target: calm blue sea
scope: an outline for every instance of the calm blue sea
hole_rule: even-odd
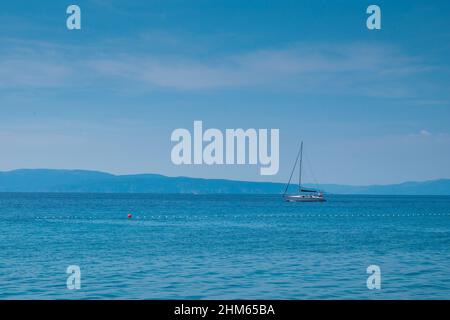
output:
[[[0,197],[0,298],[5,299],[240,299],[407,299],[450,299],[450,197],[372,196],[330,196],[327,203],[296,204],[282,202],[279,196],[221,195],[74,194],[20,194],[2,193]],[[66,267],[77,264],[81,269],[81,290],[68,290],[66,286]],[[368,290],[366,267],[375,264],[381,267],[381,290]],[[131,212],[134,216],[130,221],[126,215]]]

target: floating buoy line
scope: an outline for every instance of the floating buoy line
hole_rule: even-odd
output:
[[[242,215],[226,215],[212,214],[201,216],[203,215],[162,215],[140,216],[136,216],[136,220],[171,220],[175,219],[204,220],[213,218],[236,219],[261,218],[340,218],[386,218],[393,217],[391,218],[404,217],[446,217],[450,216],[450,212],[448,213],[430,213],[404,214],[400,213],[372,214],[262,214],[248,215],[250,214]],[[105,220],[105,218],[97,216],[78,216],[42,216],[33,218],[36,220]],[[133,214],[129,213],[127,215],[127,219],[133,219]]]

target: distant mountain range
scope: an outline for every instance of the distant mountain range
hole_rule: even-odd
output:
[[[261,182],[250,182],[216,179],[208,179],[181,177],[171,177],[155,174],[117,175],[95,171],[73,170],[24,169],[5,172],[0,172],[0,192],[67,192],[112,193],[179,193],[202,194],[282,194],[286,184]],[[396,195],[450,195],[450,179],[437,180],[421,182],[407,182],[399,184],[386,185],[354,186],[330,184],[307,186],[321,189],[328,193],[339,194],[358,194],[381,195],[387,194]]]

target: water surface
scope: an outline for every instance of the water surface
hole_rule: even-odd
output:
[[[450,197],[330,196],[328,203],[283,203],[277,195],[163,195],[141,194],[53,194],[1,193],[0,198],[0,298],[7,299],[308,299],[448,299],[450,295]],[[368,291],[366,268],[371,264],[380,265],[382,273],[382,290]],[[77,264],[81,269],[82,290],[68,290],[66,286],[66,267]],[[129,212],[133,213],[133,220],[126,219]]]

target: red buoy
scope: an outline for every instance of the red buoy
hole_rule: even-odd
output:
[[[131,219],[132,218],[132,214],[130,213],[127,215],[128,219]]]

